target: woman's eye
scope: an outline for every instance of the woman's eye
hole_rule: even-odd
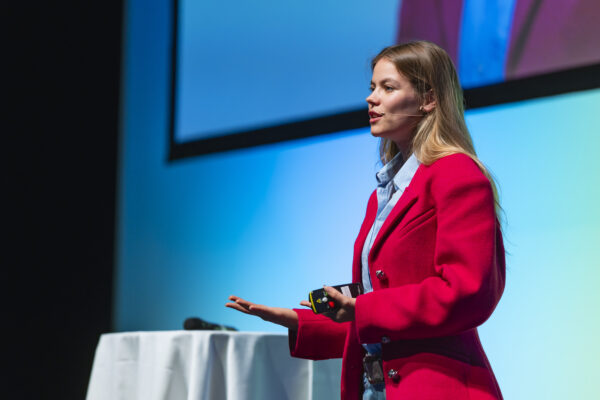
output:
[[[395,90],[395,88],[391,86],[382,86],[382,89],[387,92],[390,92]],[[372,92],[375,91],[376,87],[374,86],[370,86],[368,90]]]

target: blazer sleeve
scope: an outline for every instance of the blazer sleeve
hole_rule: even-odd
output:
[[[299,323],[298,330],[289,330],[288,334],[289,340],[290,352],[293,357],[303,358],[315,360],[320,360],[334,358],[341,358],[343,354],[346,337],[348,331],[349,323],[337,323],[321,315],[314,314],[312,310],[304,309],[293,309],[298,315]]]
[[[358,336],[361,343],[378,343],[385,337],[395,340],[435,337],[457,334],[480,325],[490,316],[500,298],[504,288],[504,252],[500,230],[495,214],[493,193],[489,181],[469,157],[461,154],[445,157],[430,166],[429,194],[433,199],[437,221],[434,257],[434,274],[418,283],[383,289],[359,296],[356,301],[355,316]]]

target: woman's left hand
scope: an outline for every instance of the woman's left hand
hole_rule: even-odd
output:
[[[334,300],[340,307],[337,311],[324,313],[323,315],[331,319],[336,322],[344,322],[353,321],[355,317],[355,305],[356,299],[351,297],[346,296],[341,293],[335,289],[328,286],[324,286],[324,288],[330,298]]]

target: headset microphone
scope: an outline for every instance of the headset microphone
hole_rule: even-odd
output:
[[[380,113],[378,114],[382,116],[385,115],[390,115],[405,116],[422,117],[426,115],[424,114],[412,114],[394,113]]]

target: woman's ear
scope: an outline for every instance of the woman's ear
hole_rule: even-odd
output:
[[[436,105],[435,97],[433,91],[433,89],[428,90],[425,95],[424,101],[420,109],[425,113],[429,113],[435,109]]]

